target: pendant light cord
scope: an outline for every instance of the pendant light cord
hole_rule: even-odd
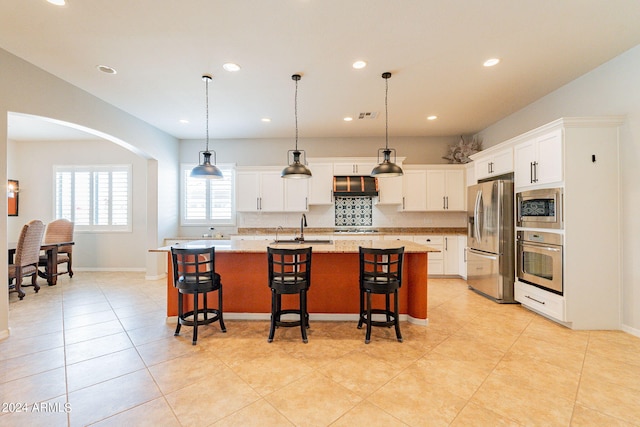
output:
[[[298,151],[298,112],[297,108],[298,90],[298,85],[299,77],[298,79],[294,78],[295,82],[295,93],[294,104],[295,126],[295,150]]]
[[[209,141],[209,83],[210,77],[206,76],[204,77],[206,89],[206,152],[209,152],[209,147],[208,149]]]
[[[385,149],[388,149],[388,77],[386,77],[385,80]]]

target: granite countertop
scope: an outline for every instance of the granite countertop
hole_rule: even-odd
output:
[[[466,235],[468,230],[464,227],[460,228],[413,227],[415,228],[389,227],[382,227],[378,228],[370,228],[376,231],[352,232],[354,234],[371,234],[380,235],[389,234],[400,235],[404,234],[409,235],[422,235],[439,234],[444,235],[448,234],[459,235]],[[276,235],[276,228],[272,227],[266,228],[238,228],[236,235]],[[317,228],[305,227],[304,234],[314,234],[318,235],[327,234],[349,234],[349,232],[338,228]],[[299,228],[289,228],[279,229],[277,233],[280,235],[293,234],[299,234],[300,229]],[[357,227],[347,227],[350,228],[359,228]]]
[[[370,240],[366,239],[340,240],[332,241],[332,243],[316,243],[272,244],[267,241],[237,240],[196,240],[185,243],[161,247],[156,249],[150,249],[150,252],[169,252],[171,247],[193,249],[215,246],[217,252],[240,253],[266,253],[267,246],[278,248],[297,248],[311,246],[314,253],[358,253],[360,246],[365,247],[385,249],[390,248],[396,248],[404,245],[406,253],[414,253],[439,252],[439,250],[428,246],[408,241],[388,240]]]

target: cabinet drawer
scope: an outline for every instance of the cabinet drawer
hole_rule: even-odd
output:
[[[562,296],[551,293],[530,285],[516,281],[515,284],[515,299],[523,305],[548,316],[561,321],[565,321],[565,312],[564,299]]]
[[[417,243],[422,244],[438,250],[440,252],[429,252],[428,257],[429,263],[433,260],[443,260],[444,240],[443,236],[414,236],[413,242]],[[442,273],[431,273],[434,274],[444,274]],[[442,262],[440,268],[442,271]]]

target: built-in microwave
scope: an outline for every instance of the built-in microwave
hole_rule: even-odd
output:
[[[562,210],[563,200],[563,192],[562,188],[550,188],[548,189],[541,189],[524,191],[516,193],[516,223],[517,227],[563,229],[563,214]]]

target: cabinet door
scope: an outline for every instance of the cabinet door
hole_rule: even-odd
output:
[[[448,236],[444,236],[444,251],[443,255],[444,261],[444,275],[459,275],[459,264],[458,241],[458,236],[450,235]]]
[[[284,202],[284,210],[290,212],[304,212],[308,211],[308,191],[310,179],[284,179],[284,191],[285,195]]]
[[[563,179],[562,131],[558,130],[540,137],[536,139],[537,156],[536,175],[538,185],[562,181]]]
[[[402,204],[403,194],[403,179],[402,175],[397,177],[382,177],[377,179],[379,192],[377,204],[394,204],[398,205]]]
[[[317,204],[319,205],[324,204],[329,205],[333,203],[333,177],[334,175],[333,164],[330,163],[326,164],[310,164],[309,167],[312,172],[312,176],[309,180],[309,205]]]
[[[485,178],[491,175],[491,168],[492,158],[488,157],[483,157],[485,158],[478,159],[474,161],[475,165],[474,172],[477,180]]]
[[[515,165],[515,187],[523,187],[533,185],[535,177],[534,169],[536,160],[535,140],[530,140],[517,145],[514,149]]]
[[[458,258],[459,256],[458,263],[459,269],[458,273],[463,279],[467,280],[467,265],[466,252],[467,236],[463,235],[458,236]]]
[[[260,210],[264,212],[282,212],[284,209],[284,180],[286,179],[281,178],[281,173],[277,171],[272,172],[261,172],[260,175],[261,181],[260,186],[261,190],[260,195]]]
[[[377,165],[377,163],[371,162],[368,162],[364,163],[356,163],[355,166],[356,174],[359,175],[370,175],[373,170]]]
[[[354,163],[335,163],[333,166],[333,170],[335,175],[340,176],[356,175],[357,174],[356,170],[355,165]]]
[[[466,191],[464,170],[460,169],[456,170],[447,170],[445,176],[445,186],[446,206],[448,211],[462,211],[466,210],[465,203],[466,205]]]
[[[426,186],[427,210],[434,211],[441,211],[446,210],[445,175],[445,170],[428,170],[426,173],[426,178],[427,182]]]
[[[427,211],[427,170],[405,170],[403,177],[403,197],[402,210],[407,211]]]
[[[514,168],[513,155],[513,151],[511,147],[507,149],[494,154],[492,161],[493,164],[491,165],[492,175],[499,175],[511,172],[513,172]]]
[[[242,171],[238,171],[236,174],[236,210],[240,212],[255,212],[259,210],[260,186],[260,177],[258,172]]]

